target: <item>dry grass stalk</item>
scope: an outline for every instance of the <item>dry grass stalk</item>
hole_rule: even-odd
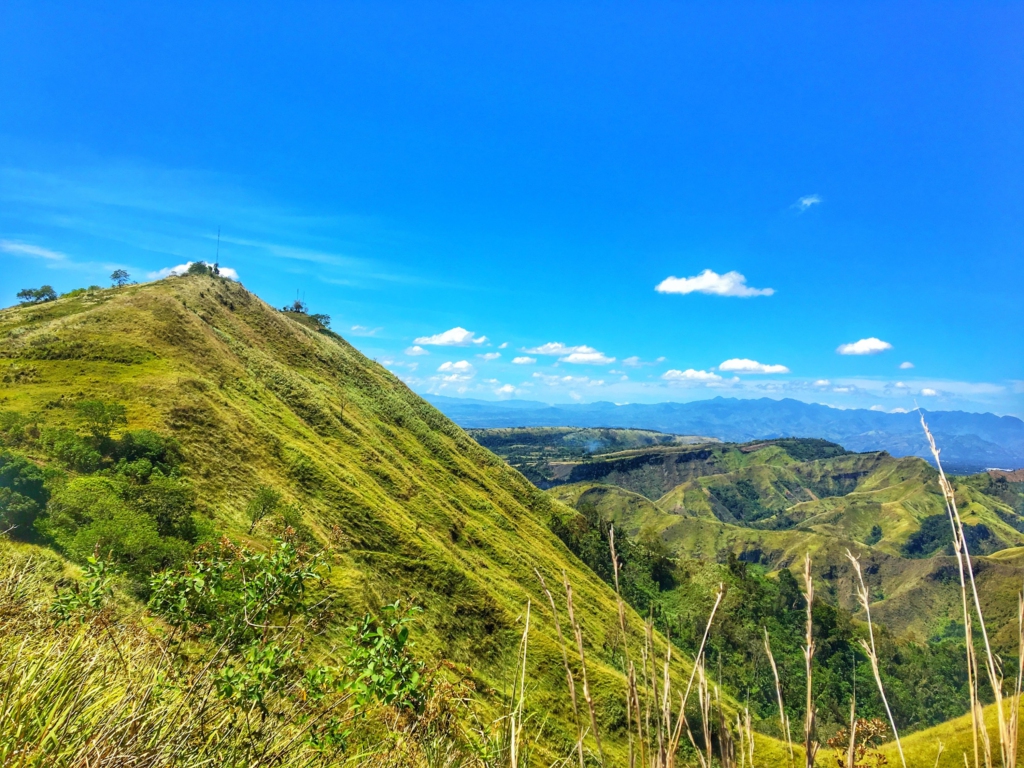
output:
[[[597,727],[595,706],[590,692],[586,670],[585,654],[581,628],[575,617],[572,596],[572,589],[565,570],[563,572],[563,580],[566,591],[568,616],[574,632],[581,663],[581,676],[583,687],[584,698],[588,707],[592,732],[597,748],[600,766],[605,764],[599,731]]]
[[[901,759],[902,765],[906,768],[906,762],[896,725],[888,702],[880,675],[873,631],[873,625],[870,613],[870,596],[863,579],[862,571],[859,560],[847,549],[847,556],[853,565],[858,581],[856,591],[859,603],[865,612],[868,626],[870,643],[861,640],[860,643],[868,656],[879,692],[886,710]]]
[[[804,577],[805,583],[806,619],[805,642],[804,652],[806,672],[806,702],[804,732],[804,743],[807,768],[814,768],[815,759],[819,744],[814,739],[816,713],[814,704],[812,688],[813,678],[812,664],[815,648],[813,637],[813,617],[812,613],[814,594],[813,580],[811,574],[810,559],[809,552],[805,557]]]
[[[511,712],[510,745],[510,758],[511,768],[518,768],[519,762],[519,748],[523,722],[523,714],[525,703],[525,675],[527,656],[531,609],[531,603],[528,599],[525,617],[525,625],[520,647],[519,664],[520,677],[519,684],[519,701]]]
[[[625,609],[621,594],[619,582],[619,567],[615,543],[614,525],[609,527],[609,545],[613,568],[613,573],[617,602],[617,607],[622,643],[623,665],[627,673],[626,686],[626,700],[627,731],[629,755],[629,768],[635,768],[635,761],[632,720],[634,708],[634,702],[637,715],[637,730],[641,753],[641,764],[645,764],[644,743],[644,736],[639,718],[639,703],[635,701],[636,693],[635,669],[629,656],[628,645],[628,639],[625,623]]]
[[[1010,723],[1010,743],[1013,748],[1011,752],[1013,762],[1012,768],[1016,767],[1018,737],[1019,731],[1019,718],[1022,688],[1024,684],[1024,590],[1018,596],[1018,673],[1015,685],[1014,696],[1011,706]]]
[[[711,768],[712,764],[711,739],[709,724],[710,714],[710,700],[702,654],[695,663],[694,672],[698,678],[697,690],[698,702],[698,707],[701,717],[702,734],[705,752],[702,752],[693,735],[682,706],[680,710],[681,717],[680,722],[684,723],[688,738],[695,751],[702,768]],[[685,706],[685,697],[683,703]]]
[[[851,698],[850,726],[849,731],[850,738],[848,748],[846,765],[851,768],[855,765],[856,741],[856,728],[857,724],[856,717],[856,698],[855,693]]]
[[[703,685],[703,698],[707,699],[707,687],[704,672],[703,660],[706,644],[714,618],[724,596],[724,584],[720,584],[716,599],[711,611],[695,660],[694,666],[685,691],[680,697],[680,706],[676,726],[670,740],[669,753],[673,759],[684,728],[703,765],[710,766],[711,757],[710,750],[710,733],[706,739],[707,753],[707,764],[704,763],[704,758],[697,747],[685,714],[685,708],[695,677],[699,675],[702,681],[699,685]],[[704,701],[699,699],[701,712],[704,713]],[[707,716],[703,716],[704,728],[707,732]]]
[[[792,765],[795,758],[791,734],[790,723],[789,719],[785,712],[780,679],[776,663],[771,648],[769,634],[766,627],[764,628],[765,638],[765,647],[773,674],[779,710],[779,716],[782,735],[785,737],[788,748],[790,766]]]
[[[575,682],[568,659],[568,653],[557,610],[553,596],[539,570],[535,568],[534,570],[550,603],[558,640],[563,659],[572,706],[574,721],[577,732],[577,751],[580,768],[585,768],[585,760],[583,750],[583,731],[579,713]]]
[[[959,565],[966,573],[971,589],[971,593],[985,649],[986,668],[995,701],[1003,767],[1008,768],[1016,763],[1016,741],[1012,741],[1009,725],[1006,720],[1003,705],[1002,677],[999,673],[995,656],[992,651],[982,611],[972,564],[964,533],[964,527],[956,504],[955,493],[943,470],[940,458],[940,452],[922,414],[921,422],[939,473],[939,484],[942,491],[953,531],[954,545]],[[982,721],[972,717],[976,722],[976,732],[980,731],[983,741],[987,741],[987,734]],[[966,603],[966,584],[961,576],[962,589]],[[968,649],[973,646],[968,641]],[[986,755],[986,764],[990,760]]]

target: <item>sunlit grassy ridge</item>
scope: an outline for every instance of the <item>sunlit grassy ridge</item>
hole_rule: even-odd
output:
[[[540,743],[558,755],[574,742],[560,653],[533,567],[558,586],[563,568],[572,582],[588,655],[588,669],[608,752],[614,756],[622,751],[622,678],[613,665],[617,620],[613,591],[575,559],[547,528],[552,514],[572,518],[572,511],[551,500],[408,389],[396,377],[306,316],[275,311],[236,283],[196,276],[63,298],[50,303],[0,311],[0,409],[38,415],[49,426],[73,423],[73,404],[90,398],[125,404],[129,426],[175,435],[182,445],[185,475],[197,492],[201,510],[219,530],[246,541],[245,506],[258,484],[271,485],[304,510],[304,522],[333,554],[331,585],[336,595],[333,609],[342,619],[402,598],[425,608],[418,629],[421,652],[469,666],[480,691],[505,690],[527,600],[534,603],[527,710],[543,733]],[[633,638],[643,637],[641,621],[630,610],[627,617]]]

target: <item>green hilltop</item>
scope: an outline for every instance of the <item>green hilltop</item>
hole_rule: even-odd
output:
[[[0,407],[7,440],[19,455],[78,489],[87,487],[107,504],[116,478],[90,476],[64,444],[82,430],[82,402],[116,403],[124,407],[124,422],[113,434],[147,431],[174,441],[182,457],[174,477],[193,491],[199,529],[258,549],[269,545],[269,535],[261,525],[252,530],[245,512],[259,486],[273,489],[292,513],[288,523],[330,554],[331,627],[320,641],[324,653],[335,647],[351,619],[397,600],[424,608],[414,627],[419,654],[458,665],[469,678],[483,707],[498,711],[510,691],[527,603],[532,602],[526,711],[537,730],[542,754],[560,756],[576,741],[561,658],[547,600],[533,571],[537,567],[555,591],[565,627],[563,572],[572,584],[604,748],[613,757],[625,750],[621,661],[616,650],[617,612],[614,591],[566,549],[548,527],[553,518],[571,520],[576,513],[541,492],[492,453],[483,448],[381,366],[369,360],[312,316],[275,310],[236,283],[210,276],[191,275],[117,289],[75,292],[52,302],[0,310]],[[643,621],[627,608],[627,631],[642,644]],[[678,655],[672,662],[673,677],[686,680]],[[664,654],[664,642],[655,635],[654,652]],[[65,510],[79,502],[59,496]],[[134,496],[127,509],[138,518]]]

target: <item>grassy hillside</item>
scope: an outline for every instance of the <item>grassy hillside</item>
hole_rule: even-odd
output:
[[[548,493],[576,509],[588,506],[633,535],[656,536],[674,555],[720,562],[728,553],[772,571],[782,568],[798,568],[805,553],[810,552],[829,596],[847,609],[859,611],[850,580],[852,573],[844,552],[849,548],[865,561],[874,590],[874,615],[899,634],[907,632],[922,640],[943,633],[960,612],[958,590],[949,573],[954,564],[947,517],[934,469],[920,458],[895,459],[883,453],[841,455],[802,462],[773,446],[716,446],[719,464],[709,467],[712,473],[686,481],[654,501],[619,486],[589,482],[561,485]],[[958,504],[974,555],[1000,555],[980,558],[977,573],[987,586],[983,598],[993,611],[1002,616],[1018,588],[1011,564],[1024,541],[1016,484],[986,474],[956,480]],[[729,472],[717,471],[736,453],[748,464]],[[647,464],[637,462],[639,477],[647,477]],[[622,474],[611,473],[605,479],[622,479]]]
[[[533,723],[544,723],[541,741],[550,756],[563,754],[574,739],[559,652],[546,600],[532,571],[535,566],[556,586],[564,570],[573,584],[599,720],[608,754],[620,757],[624,748],[621,674],[616,667],[616,606],[612,589],[571,555],[547,527],[552,515],[571,519],[573,512],[547,497],[404,386],[398,379],[308,316],[276,311],[235,283],[206,276],[189,276],[115,290],[84,292],[44,304],[0,310],[0,408],[27,432],[82,427],[76,405],[89,400],[124,404],[128,430],[146,429],[177,439],[183,458],[180,473],[196,494],[198,514],[214,530],[258,548],[265,545],[266,533],[258,526],[250,537],[245,511],[259,485],[276,489],[299,512],[297,521],[331,556],[332,629],[324,642],[326,651],[350,618],[400,599],[426,609],[415,626],[421,654],[465,665],[484,700],[488,691],[508,691],[527,601],[533,601],[527,709]],[[18,449],[40,466],[60,465],[40,440],[25,440]],[[634,643],[643,636],[642,621],[631,611],[626,615]]]

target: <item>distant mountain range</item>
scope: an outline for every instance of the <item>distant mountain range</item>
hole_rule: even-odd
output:
[[[731,443],[783,437],[816,437],[836,442],[853,451],[886,451],[895,456],[918,456],[932,460],[917,413],[887,413],[861,409],[844,410],[792,400],[717,398],[686,403],[635,404],[619,405],[608,402],[566,405],[551,405],[534,401],[513,400],[496,402],[428,395],[427,399],[463,428],[532,427],[557,426],[647,429],[676,434],[711,436]],[[1024,467],[1024,422],[1016,417],[956,411],[925,411],[925,416],[942,451],[944,466],[952,472],[969,473],[991,468],[1013,469]]]

